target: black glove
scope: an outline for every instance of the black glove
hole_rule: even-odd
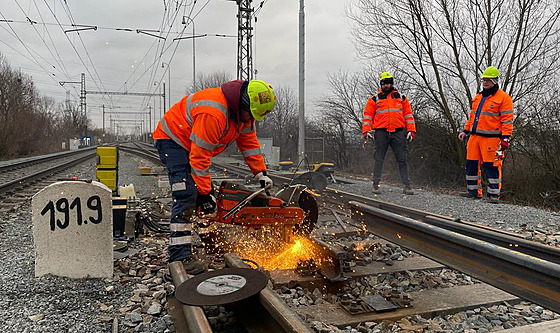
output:
[[[213,192],[207,194],[198,194],[196,202],[197,212],[200,217],[215,217],[217,214],[217,202]]]

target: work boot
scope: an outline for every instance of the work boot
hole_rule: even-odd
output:
[[[477,199],[481,199],[481,197],[475,196],[473,195],[469,192],[463,192],[465,193],[460,193],[459,196],[467,198]]]
[[[499,203],[499,199],[496,197],[486,197],[486,200],[488,203],[497,204]]]
[[[374,182],[373,187],[373,193],[376,194],[381,194],[381,192],[379,184],[375,184]]]
[[[413,195],[414,193],[410,185],[405,185],[403,189],[403,194],[409,195]]]
[[[207,271],[208,267],[207,264],[197,258],[190,257],[183,260],[183,263],[186,273],[190,275],[197,275]]]

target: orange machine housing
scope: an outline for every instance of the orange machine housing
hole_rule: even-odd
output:
[[[223,182],[220,187],[217,199],[218,205],[218,211],[217,216],[213,220],[218,222],[245,226],[250,227],[261,227],[264,225],[274,225],[278,226],[287,225],[293,225],[301,223],[305,217],[305,212],[301,208],[294,206],[287,206],[285,202],[278,198],[265,195],[260,195],[254,198],[236,213],[226,218],[224,216],[241,201],[254,192],[242,185]]]

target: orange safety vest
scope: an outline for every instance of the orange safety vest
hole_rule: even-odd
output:
[[[481,136],[492,137],[496,137],[511,136],[513,129],[513,123],[514,115],[512,99],[507,93],[499,88],[494,94],[487,97],[481,109],[477,120],[477,111],[482,98],[482,94],[477,94],[472,102],[472,107],[469,120],[464,127],[465,131],[473,133]],[[475,122],[477,123],[476,129],[472,130]]]
[[[218,155],[231,143],[235,141],[251,171],[255,174],[266,170],[263,156],[261,155],[260,144],[257,138],[254,123],[238,123],[229,117],[230,112],[226,98],[220,87],[202,90],[186,96],[173,106],[166,112],[153,133],[153,139],[171,139],[188,151],[191,168],[191,174],[198,188],[198,193],[207,194],[211,191],[211,179],[209,171],[212,157]]]
[[[373,129],[385,129],[389,132],[394,132],[398,128],[402,128],[406,127],[406,130],[410,132],[416,132],[415,123],[410,104],[406,96],[402,95],[395,89],[387,94],[380,89],[377,95],[373,95],[368,101],[363,113],[363,123],[362,132],[368,132]]]

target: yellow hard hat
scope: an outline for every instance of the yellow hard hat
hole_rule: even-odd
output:
[[[385,79],[392,78],[394,77],[390,74],[392,73],[386,72],[382,72],[384,73],[381,73],[379,80],[381,81]]]
[[[271,85],[261,80],[251,80],[248,85],[247,92],[249,96],[250,102],[250,109],[251,113],[255,120],[259,121],[263,120],[265,114],[269,113],[275,106],[276,98],[274,91]]]
[[[500,76],[499,70],[494,66],[490,66],[486,68],[482,74],[482,78],[496,78]]]

